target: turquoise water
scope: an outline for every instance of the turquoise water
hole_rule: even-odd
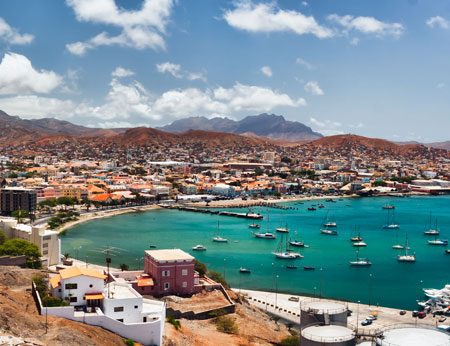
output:
[[[440,239],[450,239],[450,196],[429,197],[344,199],[335,203],[320,201],[310,201],[301,206],[293,202],[284,204],[299,210],[284,210],[261,208],[253,208],[255,212],[264,213],[261,230],[266,230],[268,210],[271,231],[280,226],[280,221],[287,222],[291,231],[298,230],[297,238],[305,241],[309,248],[297,248],[305,257],[294,261],[275,259],[271,252],[275,250],[281,234],[277,234],[277,240],[257,239],[252,236],[248,225],[252,221],[232,217],[173,210],[158,210],[123,215],[90,221],[70,229],[62,239],[63,253],[67,252],[73,257],[79,256],[83,261],[87,255],[90,263],[105,264],[105,255],[95,251],[104,246],[114,246],[122,249],[119,255],[111,257],[113,267],[125,262],[132,268],[142,267],[141,257],[153,244],[159,248],[180,248],[190,253],[213,269],[222,272],[233,287],[266,290],[276,289],[280,292],[319,296],[322,285],[322,296],[363,302],[398,308],[416,309],[416,300],[422,298],[421,287],[441,288],[450,281],[450,255],[445,253],[446,246],[429,246],[427,240],[431,237],[422,235],[431,210],[438,219],[441,232]],[[370,258],[372,267],[349,267],[349,261],[355,259],[356,251],[349,239],[354,231],[355,225],[360,225],[362,239],[369,245],[360,249],[360,256]],[[396,255],[405,251],[391,249],[395,242],[404,244],[407,233],[411,252],[416,252],[416,263],[398,263]],[[382,204],[395,204],[395,220],[401,227],[397,234],[397,230],[384,230],[380,227],[386,223],[387,211],[382,209]],[[325,219],[328,211],[338,224],[338,236],[321,235],[319,230]],[[217,220],[220,220],[220,235],[229,239],[229,243],[216,243],[211,240],[217,228]],[[306,211],[307,207],[321,202],[327,206],[316,211]],[[207,252],[195,252],[190,249],[199,243],[207,247]],[[241,266],[252,270],[251,275],[238,273]],[[286,264],[296,263],[298,270],[286,269]],[[305,271],[302,266],[315,266],[316,271]]]

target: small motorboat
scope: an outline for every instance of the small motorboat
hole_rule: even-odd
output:
[[[446,249],[445,252],[446,254],[450,254],[450,249]]]
[[[362,241],[361,241],[357,242],[354,242],[353,245],[355,247],[363,247],[368,245],[364,242]]]
[[[263,233],[250,232],[257,238],[270,239],[276,239],[276,238],[275,234],[269,232]]]
[[[339,233],[335,230],[324,229],[320,229],[320,232],[323,234],[332,235],[336,235]]]
[[[258,224],[256,224],[252,223],[254,224],[249,224],[248,227],[254,229],[259,229],[261,226]]]
[[[192,246],[192,250],[197,251],[205,251],[208,249],[204,246],[199,244],[200,245],[197,245],[193,247]]]
[[[297,266],[293,265],[286,265],[286,268],[289,269],[297,269]]]
[[[156,248],[158,246],[154,245],[150,245],[150,248]]]
[[[317,209],[314,207],[308,207],[307,210],[310,211],[314,211]]]
[[[309,247],[309,245],[305,245],[303,241],[300,241],[297,240],[293,241],[289,241],[289,244],[293,246],[301,247],[305,247],[305,248]]]
[[[304,270],[315,270],[315,267],[313,266],[304,266]]]
[[[325,205],[322,204],[318,204],[318,208],[325,208]]]
[[[384,205],[383,204],[382,209],[395,209],[395,207],[396,206],[392,205],[386,204],[388,205]]]
[[[239,271],[241,273],[250,274],[251,272],[252,271],[246,268],[242,267],[241,267]]]
[[[362,238],[359,236],[356,236],[349,239],[351,240],[349,241],[356,242],[362,241]]]

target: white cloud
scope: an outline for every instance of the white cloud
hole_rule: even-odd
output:
[[[273,74],[271,68],[268,66],[264,66],[260,69],[262,73],[268,77],[272,77]]]
[[[17,29],[11,27],[4,19],[0,17],[0,39],[1,39],[10,43],[13,44],[19,45],[28,44],[32,42],[34,38],[34,36],[30,34],[19,34]]]
[[[326,136],[333,135],[342,134],[345,132],[340,129],[342,127],[342,123],[334,121],[328,120],[319,121],[319,120],[313,117],[310,117],[309,121],[311,125],[319,128],[319,132]]]
[[[356,46],[359,44],[360,39],[355,37],[350,40],[350,44]]]
[[[148,48],[157,49],[165,49],[166,45],[163,36],[168,20],[170,16],[174,1],[172,0],[144,0],[142,7],[138,10],[124,10],[118,7],[114,0],[66,0],[67,5],[73,8],[78,21],[89,22],[115,26],[121,28],[121,33],[116,36],[111,36],[107,32],[103,32],[92,38],[84,42],[77,42],[65,45],[72,54],[83,56],[89,49],[93,49],[99,46],[107,46],[116,45],[130,47],[137,49],[144,49]]]
[[[158,72],[163,73],[168,73],[172,75],[174,77],[178,79],[185,78],[192,81],[197,80],[201,80],[205,82],[206,82],[206,78],[203,73],[199,72],[195,73],[182,70],[181,65],[168,62],[163,63],[159,64],[156,65]]]
[[[135,74],[132,70],[126,69],[119,66],[113,71],[111,75],[114,77],[127,77],[131,76]]]
[[[297,64],[305,66],[308,70],[312,70],[314,67],[314,66],[302,58],[297,58],[296,61]]]
[[[181,69],[181,65],[177,64],[174,64],[169,62],[165,62],[165,63],[158,64],[156,65],[158,72],[163,73],[169,73],[174,77],[179,79],[183,77],[181,73],[180,74]]]
[[[301,4],[303,5],[301,6],[306,6],[304,7],[308,6],[308,2],[304,1],[303,0]]]
[[[436,16],[434,17],[430,17],[426,22],[427,25],[433,28],[436,27],[438,27],[444,29],[450,29],[450,22],[442,17],[440,16]]]
[[[324,94],[323,90],[319,86],[317,81],[310,81],[306,83],[304,87],[305,91],[306,91],[313,94],[314,95],[324,95]]]
[[[436,88],[441,89],[445,88],[446,86],[446,84],[442,82],[438,83],[436,86]]]
[[[343,27],[343,33],[347,34],[349,32],[353,30],[366,34],[373,34],[379,36],[392,36],[397,37],[403,34],[404,30],[405,30],[403,25],[399,23],[388,23],[380,21],[372,17],[365,17],[363,16],[355,17],[351,15],[340,16],[336,14],[328,15],[328,19],[332,22],[338,25]]]
[[[26,57],[22,55],[14,53],[6,53],[3,58],[0,64],[0,94],[6,95],[7,94],[45,94],[50,92],[62,84],[62,77],[54,72],[52,71],[41,70],[37,71],[33,67],[30,60]]]
[[[325,27],[318,24],[314,17],[310,16],[306,16],[301,13],[292,10],[286,11],[278,8],[275,3],[263,3],[255,4],[250,0],[242,0],[234,2],[235,8],[225,12],[223,17],[229,25],[237,29],[243,30],[256,33],[261,32],[265,33],[276,32],[292,32],[299,35],[308,34],[312,34],[319,38],[328,38],[334,36],[333,31]]]

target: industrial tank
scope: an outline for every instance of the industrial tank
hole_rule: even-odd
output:
[[[306,301],[301,303],[301,326],[304,327],[313,324],[321,323],[326,325],[335,323],[343,325],[347,325],[347,315],[348,309],[344,304],[332,301],[320,300],[312,300]]]
[[[421,326],[407,325],[405,326],[393,327],[383,331],[381,337],[376,338],[376,345],[381,346],[426,346],[450,346],[450,334],[447,333],[428,326]]]
[[[336,346],[356,346],[356,339],[354,331],[350,329],[340,325],[313,325],[305,327],[301,331],[301,340],[300,344],[303,346],[321,346],[325,345]]]

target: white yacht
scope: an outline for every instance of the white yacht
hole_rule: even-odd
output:
[[[208,249],[204,246],[199,244],[200,245],[197,245],[193,247],[192,246],[192,250],[197,251],[205,251]]]
[[[356,252],[356,259],[355,261],[351,261],[349,262],[351,266],[369,266],[373,263],[370,262],[368,258],[360,258],[359,255],[359,247]]]
[[[271,239],[276,239],[276,235],[272,233],[268,232],[262,233],[255,232],[251,232],[256,238]]]
[[[219,220],[218,222],[217,231],[217,235],[212,238],[213,241],[216,242],[228,242],[228,239],[224,238],[223,239],[220,235],[220,233]]]
[[[413,255],[408,255],[408,248],[409,250],[408,243],[408,239],[406,236],[405,254],[403,255],[398,255],[397,259],[398,259],[399,262],[415,262],[416,260],[415,252]]]

